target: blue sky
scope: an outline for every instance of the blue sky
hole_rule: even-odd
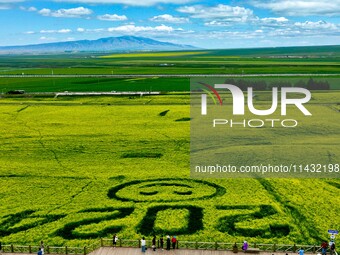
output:
[[[51,1],[27,0],[0,0],[0,46],[19,45],[87,39],[95,39],[113,36],[131,35],[147,37],[163,41],[184,44],[188,44],[203,48],[230,48],[317,45],[325,45],[340,44],[340,0],[279,0],[275,1],[267,0],[222,1],[218,0],[207,1],[191,0],[55,0]]]

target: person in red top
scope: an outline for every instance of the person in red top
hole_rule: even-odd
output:
[[[171,241],[172,243],[172,248],[175,249],[176,247],[176,243],[177,241],[176,236],[173,236]]]
[[[324,241],[321,245],[322,251],[322,255],[326,255],[328,245],[327,242]]]

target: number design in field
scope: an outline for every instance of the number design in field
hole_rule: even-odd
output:
[[[149,207],[145,216],[137,227],[137,231],[143,235],[162,234],[177,235],[192,234],[198,231],[203,229],[203,209],[199,207],[190,205],[161,205],[159,206]],[[158,214],[167,210],[169,211],[174,210],[178,210],[178,209],[187,211],[188,215],[185,224],[179,229],[170,229],[175,226],[169,226],[165,229],[158,228],[155,224],[157,219]],[[171,216],[176,217],[175,214]],[[179,222],[176,223],[179,224]]]
[[[66,216],[67,215],[42,215],[34,214],[37,212],[33,210],[26,210],[21,212],[4,216],[0,221],[0,237],[8,236],[9,235],[20,232],[28,230],[37,226],[45,224],[49,222],[56,221]]]
[[[111,220],[121,219],[131,214],[135,209],[131,207],[127,208],[114,208],[111,207],[107,208],[95,208],[83,210],[78,213],[101,213],[105,215],[93,218],[86,218],[79,221],[69,223],[65,224],[63,228],[58,229],[55,234],[64,238],[65,239],[86,239],[104,237],[112,233],[117,233],[124,227],[120,225],[113,225],[106,227],[102,228],[98,231],[84,232],[77,230],[80,228],[88,226],[94,224],[99,224],[99,223]],[[109,213],[108,215],[104,213]]]
[[[257,237],[255,236],[266,238],[287,236],[290,232],[290,228],[288,224],[279,224],[273,220],[270,220],[269,217],[278,213],[274,207],[270,205],[251,206],[245,205],[239,206],[217,206],[216,208],[220,210],[226,210],[231,212],[233,210],[237,212],[239,210],[244,210],[244,213],[237,213],[226,216],[219,219],[217,228],[220,232],[227,233],[233,235],[248,237]],[[267,218],[266,221],[261,223],[260,220]],[[249,223],[251,227],[252,226],[256,226],[255,228],[249,227]],[[242,226],[243,223],[247,226]],[[252,212],[248,213],[250,209]]]

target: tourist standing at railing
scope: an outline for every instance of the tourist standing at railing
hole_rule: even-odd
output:
[[[166,250],[170,250],[171,240],[170,241],[170,237],[171,236],[167,235],[167,238],[166,243],[167,241],[167,246]]]
[[[244,241],[243,245],[242,246],[242,250],[245,251],[248,249],[248,245],[247,241]]]
[[[335,253],[335,245],[334,241],[333,241],[330,247],[330,255],[334,255]]]
[[[39,247],[37,254],[38,255],[43,255],[42,252],[41,248]]]
[[[176,236],[173,236],[171,241],[172,243],[172,248],[175,249],[176,247],[176,243],[177,241]]]
[[[160,238],[160,247],[163,251],[164,249],[164,240],[162,235]]]
[[[305,252],[303,248],[301,247],[299,251],[298,252],[299,255],[304,255]]]
[[[40,250],[41,248],[42,255],[44,255],[44,245],[42,240],[40,244]]]
[[[152,241],[152,247],[153,251],[156,251],[156,237],[154,234]]]
[[[146,248],[146,241],[144,237],[142,237],[141,242],[141,246],[142,252],[145,252]]]
[[[322,251],[322,255],[326,255],[328,245],[326,241],[324,241],[321,245]]]
[[[118,237],[115,233],[113,236],[112,243],[113,241],[113,245],[115,248],[118,240]]]

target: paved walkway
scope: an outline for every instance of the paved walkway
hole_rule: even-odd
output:
[[[235,254],[230,251],[202,250],[189,250],[185,249],[171,250],[170,251],[158,249],[154,251],[150,248],[149,247],[145,253],[141,253],[141,249],[137,248],[121,248],[115,247],[117,248],[109,247],[103,247],[98,249],[91,253],[89,254],[92,255],[144,255],[142,254],[149,255],[237,255]],[[271,254],[280,255],[285,255],[286,253],[278,252],[274,253],[270,252],[262,252],[259,254],[264,255],[273,255]],[[241,252],[240,252],[236,254],[239,255],[245,255],[245,253]],[[287,253],[290,255],[295,254],[293,253]]]
[[[149,255],[160,255],[158,254],[167,255],[223,255],[231,255],[231,254],[235,255],[235,254],[229,251],[224,251],[204,250],[185,250],[187,249],[169,250],[171,251],[158,249],[155,251],[153,251],[152,248],[148,248],[146,252],[144,253],[141,252],[141,249],[137,248],[123,248],[103,247],[99,249],[90,254],[91,255],[144,255],[142,254]]]
[[[170,251],[158,249],[154,251],[149,247],[145,253],[141,253],[141,249],[137,248],[125,248],[115,247],[117,248],[109,247],[102,247],[90,253],[89,255],[246,255],[243,251],[236,254],[231,251],[227,251],[219,250],[221,251],[211,250],[194,250],[182,249],[170,250]],[[285,255],[287,252],[260,252],[260,255]],[[1,255],[36,255],[36,253],[30,253],[32,254],[24,253],[2,253]],[[288,252],[288,255],[297,255],[297,253]],[[310,253],[304,253],[307,255],[314,255],[316,254]],[[250,252],[246,254],[248,255],[252,255]]]

